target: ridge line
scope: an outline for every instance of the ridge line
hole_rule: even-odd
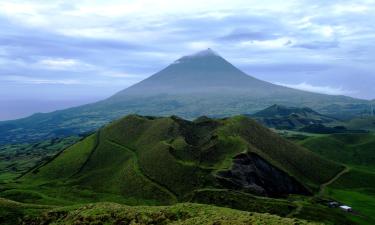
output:
[[[169,195],[175,203],[178,202],[178,199],[176,194],[171,190],[167,187],[165,185],[161,184],[154,179],[147,175],[142,169],[139,163],[138,158],[138,157],[135,151],[128,147],[118,143],[112,140],[108,139],[105,140],[111,144],[112,144],[128,151],[131,152],[132,155],[135,160],[135,163],[137,166],[141,175],[158,188]]]

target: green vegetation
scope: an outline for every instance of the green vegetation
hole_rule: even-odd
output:
[[[361,129],[373,131],[375,131],[375,116],[365,115],[357,117],[356,117],[348,121],[343,123],[343,125],[349,127],[347,128],[357,130]]]
[[[0,199],[0,222],[3,224],[13,224],[17,223],[30,224],[78,224],[137,224],[141,225],[152,224],[198,225],[211,224],[245,225],[256,224],[319,224],[305,221],[307,220],[284,218],[273,215],[248,212],[225,208],[199,204],[184,203],[171,206],[143,206],[131,207],[124,205],[113,203],[99,203],[80,205],[76,205],[65,207],[49,207],[38,205],[33,205],[20,203],[3,199]],[[17,215],[26,215],[22,222],[17,219]]]
[[[71,136],[66,138],[57,138],[44,141],[36,143],[26,144],[12,144],[0,146],[0,182],[2,182],[13,179],[20,176],[25,173],[32,168],[42,163],[51,159],[55,154],[80,140],[83,137],[75,136]]]
[[[308,138],[300,142],[300,144],[314,152],[327,158],[335,161],[353,166],[360,167],[367,167],[368,169],[375,168],[375,153],[374,155],[375,147],[375,133],[368,133],[366,134],[335,134],[323,136],[316,136]]]
[[[371,133],[366,134],[337,134],[309,137],[300,142],[300,144],[325,157],[334,161],[348,165],[349,171],[341,176],[327,187],[326,191],[323,193],[326,197],[335,199],[352,207],[355,213],[351,216],[352,220],[360,224],[375,224],[375,218],[373,214],[375,210],[375,149],[375,134]]]
[[[152,76],[104,100],[95,103],[49,113],[39,113],[23,119],[0,122],[0,143],[17,143],[21,141],[35,141],[92,131],[116,119],[133,113],[158,116],[175,115],[188,119],[192,119],[204,115],[212,117],[224,117],[242,114],[251,114],[275,104],[290,106],[300,106],[309,107],[325,115],[343,118],[354,118],[369,109],[368,101],[342,96],[327,95],[303,91],[272,84],[252,77],[239,70],[220,56],[208,54],[203,57],[184,57]],[[289,120],[298,125],[304,121],[304,116],[297,118],[291,116]],[[324,116],[310,113],[308,117],[313,120],[324,118]]]
[[[268,127],[279,129],[297,130],[303,127],[314,124],[326,124],[338,122],[338,120],[321,114],[307,107],[300,108],[296,107],[289,107],[275,104],[252,115],[251,116],[261,123]]]
[[[26,216],[36,216],[40,215],[41,212],[46,211],[52,209],[52,207],[50,206],[39,205],[33,204],[29,204],[21,203],[2,198],[0,198],[0,224],[9,225],[7,224],[12,225],[20,223],[20,219]]]
[[[56,206],[56,205],[73,207],[77,204],[86,204],[94,202],[113,202],[129,205],[168,205],[187,201],[210,204],[261,213],[270,213],[285,217],[292,214],[298,207],[294,200],[270,198],[266,195],[286,196],[290,193],[299,194],[293,186],[298,184],[313,192],[318,190],[320,185],[328,181],[344,168],[340,165],[324,159],[315,154],[284,139],[245,116],[240,116],[224,119],[211,119],[203,117],[191,122],[177,117],[148,117],[131,115],[112,123],[61,152],[54,157],[35,167],[15,182],[8,182],[0,192],[0,196],[20,202]],[[249,188],[247,183],[241,184],[234,190],[230,190],[226,185],[218,181],[217,174],[224,172],[230,173],[233,168],[233,156],[252,153],[266,161],[259,164],[254,158],[250,165],[255,168],[254,179]],[[326,211],[321,217],[309,218],[309,212],[295,213],[295,217],[318,221],[322,218],[328,218],[332,211]],[[275,176],[274,187],[261,186],[266,182],[267,173],[275,173],[282,170]],[[340,211],[337,217],[332,215],[332,219],[324,219],[329,225],[348,219]],[[304,201],[305,206],[318,209],[325,206],[315,206],[311,201]],[[264,188],[273,192],[263,192],[264,197],[256,196],[258,190]],[[228,182],[237,182],[236,177],[228,178]],[[58,221],[60,220],[52,213],[52,217]],[[296,183],[287,183],[294,178]],[[286,187],[278,190],[278,186]],[[62,222],[71,217],[66,217]],[[324,209],[318,212],[324,213]]]

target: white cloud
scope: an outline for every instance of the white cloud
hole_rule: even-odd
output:
[[[328,64],[338,68],[347,65],[360,68],[365,64],[371,67],[374,54],[375,20],[374,13],[375,5],[373,0],[359,0],[354,3],[335,1],[292,0],[288,1],[270,0],[209,0],[205,1],[199,0],[180,1],[170,0],[116,0],[96,1],[84,0],[80,1],[66,0],[44,1],[0,0],[0,74],[27,74],[31,76],[48,78],[29,80],[29,82],[49,83],[51,78],[70,78],[100,82],[108,81],[109,85],[116,85],[127,80],[132,82],[141,77],[136,74],[151,74],[181,56],[210,47],[217,51],[229,60],[241,65],[266,65],[295,63],[300,69],[299,79],[288,79],[295,82],[309,80],[304,64]],[[247,29],[276,35],[268,40],[245,41],[241,39],[223,43],[219,38],[238,29]],[[309,90],[327,93],[348,93],[341,88],[316,86],[302,83],[294,86]],[[353,88],[351,79],[338,79],[337,84],[364,92],[372,92],[367,89]],[[316,81],[320,78],[322,82],[328,79],[324,74],[316,74]],[[75,81],[61,79],[67,84]],[[306,48],[291,48],[298,45]],[[274,72],[271,66],[268,71]],[[373,81],[367,78],[366,83]]]
[[[281,37],[283,38],[279,38],[271,40],[258,40],[244,41],[239,43],[239,46],[242,47],[252,47],[250,48],[256,47],[266,49],[270,49],[285,48],[288,42],[294,42],[294,39],[290,37]]]
[[[333,12],[337,14],[354,13],[362,13],[366,12],[370,10],[370,7],[366,5],[361,4],[338,4],[333,6]]]
[[[43,59],[37,62],[36,65],[41,68],[45,69],[60,70],[70,70],[74,69],[75,70],[86,70],[93,69],[96,67],[93,65],[87,64],[75,59],[57,58],[46,58],[48,59]]]
[[[188,50],[189,49],[193,51],[198,51],[209,48],[214,48],[217,44],[212,41],[193,41],[195,42],[191,42],[187,43]]]
[[[127,73],[121,72],[110,71],[107,71],[100,73],[102,76],[116,78],[124,78],[135,79],[139,80],[140,78],[144,77],[144,75],[134,74]]]
[[[47,79],[33,78],[25,76],[13,75],[9,75],[7,76],[3,76],[2,75],[1,80],[6,81],[18,83],[31,84],[58,84],[69,85],[76,84],[80,84],[82,83],[78,80],[70,79]]]
[[[305,82],[304,82],[297,84],[288,84],[276,82],[276,84],[296,89],[313,92],[325,94],[334,95],[349,95],[355,93],[352,91],[346,90],[340,87],[322,86],[317,86],[309,84]]]

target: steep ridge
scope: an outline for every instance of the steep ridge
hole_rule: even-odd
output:
[[[252,113],[274,104],[279,104],[291,106],[303,106],[310,107],[324,114],[330,115],[339,113],[348,117],[359,114],[368,108],[368,101],[342,96],[336,96],[313,93],[289,88],[262,81],[246,74],[238,69],[216,53],[211,50],[206,50],[198,53],[180,58],[159,72],[140,82],[100,102],[50,113],[41,113],[22,119],[11,121],[0,122],[0,143],[7,143],[25,141],[31,141],[91,131],[100,127],[107,123],[124,115],[135,113],[145,115],[153,115],[162,116],[177,115],[184,118],[192,119],[204,115],[215,117],[222,117]]]
[[[32,186],[38,190],[46,190],[44,194],[51,195],[48,189],[71,189],[88,190],[98,193],[106,193],[114,195],[126,202],[153,204],[169,204],[193,198],[197,190],[221,189],[225,190],[230,189],[251,194],[275,197],[282,197],[291,194],[303,194],[308,195],[318,189],[319,185],[329,180],[343,168],[339,165],[328,161],[292,143],[287,141],[245,116],[240,116],[223,119],[213,119],[202,117],[194,121],[189,121],[176,117],[147,117],[135,115],[131,115],[112,123],[101,129],[100,133],[92,135],[64,151],[52,161],[22,177],[19,182],[28,186]],[[95,145],[95,135],[99,140]],[[79,198],[85,198],[79,193]]]

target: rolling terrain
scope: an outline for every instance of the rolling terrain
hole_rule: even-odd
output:
[[[293,218],[283,218],[275,215],[247,212],[225,208],[207,205],[190,203],[178,204],[171,206],[145,206],[131,207],[124,205],[113,203],[96,203],[84,205],[79,205],[63,207],[58,207],[26,204],[0,198],[0,223],[12,225],[17,223],[28,224],[75,224],[79,223],[84,224],[159,224],[190,225],[198,225],[225,224],[237,225],[268,224],[272,225],[283,224],[302,224],[321,224],[319,223]],[[21,221],[17,219],[16,215],[23,215],[27,213],[27,217]]]
[[[338,121],[337,119],[327,116],[321,114],[307,107],[297,108],[299,107],[289,107],[275,104],[267,108],[260,111],[249,116],[255,119],[264,125],[271,128],[282,129],[294,129],[296,130],[305,126],[316,124],[324,124],[337,123]]]
[[[245,211],[275,214],[282,217],[293,217],[332,224],[337,223],[341,224],[350,221],[341,211],[329,210],[326,206],[315,203],[311,200],[314,194],[318,192],[321,185],[329,181],[345,168],[341,165],[325,159],[280,137],[246,116],[239,116],[223,119],[213,119],[201,117],[193,121],[184,120],[178,117],[150,117],[135,115],[129,115],[102,128],[97,132],[60,152],[54,157],[44,162],[13,182],[7,183],[0,191],[1,197],[26,204],[40,205],[44,207],[70,206],[66,208],[57,209],[60,213],[53,214],[49,209],[47,216],[38,218],[43,221],[51,215],[53,220],[65,222],[78,217],[87,220],[86,215],[97,212],[91,219],[96,219],[102,213],[106,215],[112,211],[125,206],[109,204],[86,205],[93,202],[112,202],[129,205],[173,205],[180,202],[195,202],[232,208]],[[301,203],[289,196],[301,196],[296,199],[307,199]],[[128,209],[135,213],[142,212],[142,208]],[[81,214],[74,213],[79,204],[86,204],[78,210]],[[298,210],[299,204],[304,204],[303,211]],[[172,211],[179,205],[170,207]],[[158,206],[157,210],[165,209]],[[207,206],[208,212],[211,206]]]
[[[71,136],[64,138],[58,138],[47,140],[42,141],[37,143],[23,144],[12,144],[0,146],[0,183],[4,181],[11,180],[15,178],[20,176],[40,163],[44,161],[48,160],[54,156],[55,154],[82,139],[82,137],[78,136]]]
[[[375,134],[371,133],[363,134],[354,133],[356,134],[336,134],[315,136],[309,137],[299,143],[303,146],[320,155],[326,158],[346,165],[347,171],[332,183],[328,185],[323,195],[335,199],[351,206],[361,216],[354,216],[353,219],[360,224],[375,224],[375,218],[373,214],[375,210]]]
[[[105,100],[95,103],[50,113],[38,113],[26,118],[10,121],[0,122],[0,144],[4,144],[35,141],[76,134],[94,130],[124,115],[135,113],[143,115],[165,116],[176,115],[188,119],[193,119],[203,115],[214,117],[223,117],[241,114],[250,114],[265,108],[273,104],[279,104],[289,106],[300,106],[309,107],[325,115],[335,115],[348,118],[356,116],[368,110],[369,102],[365,100],[355,99],[344,96],[336,96],[313,93],[289,88],[262,81],[246,74],[238,69],[213,51],[209,49],[198,53],[180,58],[159,72],[132,86],[119,92]]]

